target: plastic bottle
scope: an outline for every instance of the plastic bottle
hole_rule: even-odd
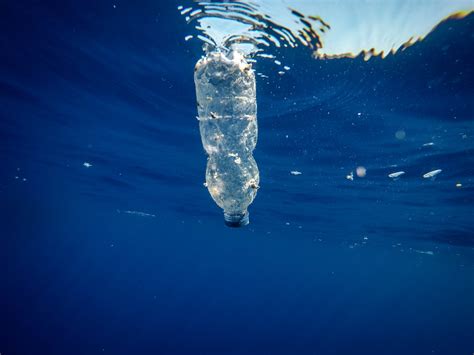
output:
[[[206,174],[206,185],[213,199],[224,211],[224,218],[227,225],[233,227],[240,227],[249,223],[249,215],[247,209],[255,198],[259,184],[259,171],[252,154],[257,142],[256,90],[255,75],[251,67],[242,54],[234,50],[225,53],[216,50],[209,53],[197,62],[194,77],[198,107],[200,132],[203,146],[208,155]]]

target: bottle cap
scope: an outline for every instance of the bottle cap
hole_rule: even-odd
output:
[[[249,215],[248,211],[246,211],[242,213],[232,213],[232,214],[224,212],[224,216],[225,224],[229,227],[231,227],[236,228],[245,226],[249,224]]]

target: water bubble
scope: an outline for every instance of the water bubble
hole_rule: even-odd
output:
[[[399,130],[395,133],[395,137],[399,140],[401,140],[405,139],[406,135],[406,132],[403,130]]]
[[[362,166],[358,166],[360,167],[357,167],[356,172],[357,176],[361,178],[366,176],[366,168]]]

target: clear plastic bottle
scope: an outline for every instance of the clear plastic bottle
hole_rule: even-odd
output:
[[[247,208],[255,198],[259,183],[259,171],[252,154],[257,142],[256,89],[255,74],[251,67],[242,54],[237,51],[222,52],[216,50],[209,53],[197,62],[194,76],[198,106],[199,122],[202,143],[208,155],[206,175],[206,185],[213,199],[224,211],[225,222],[228,226],[237,227],[248,224],[249,220]]]

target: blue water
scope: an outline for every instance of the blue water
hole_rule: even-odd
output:
[[[172,1],[115,2],[103,1],[1,3],[0,22],[0,354],[470,354],[474,353],[474,70],[472,64],[474,41],[474,16],[441,24],[426,40],[385,59],[313,60],[307,49],[281,49],[277,53],[292,70],[280,77],[274,63],[260,59],[255,68],[270,78],[258,78],[259,139],[255,154],[261,174],[261,188],[250,210],[250,226],[238,230],[225,227],[221,212],[203,186],[206,158],[200,142],[192,71],[203,50],[197,41],[184,42],[185,35],[196,34],[175,9],[180,3]],[[407,173],[395,182],[386,175],[401,169]],[[442,168],[435,180],[421,178],[424,173]],[[365,166],[367,173],[362,179],[354,174],[357,166]],[[345,178],[353,170],[354,181]]]

